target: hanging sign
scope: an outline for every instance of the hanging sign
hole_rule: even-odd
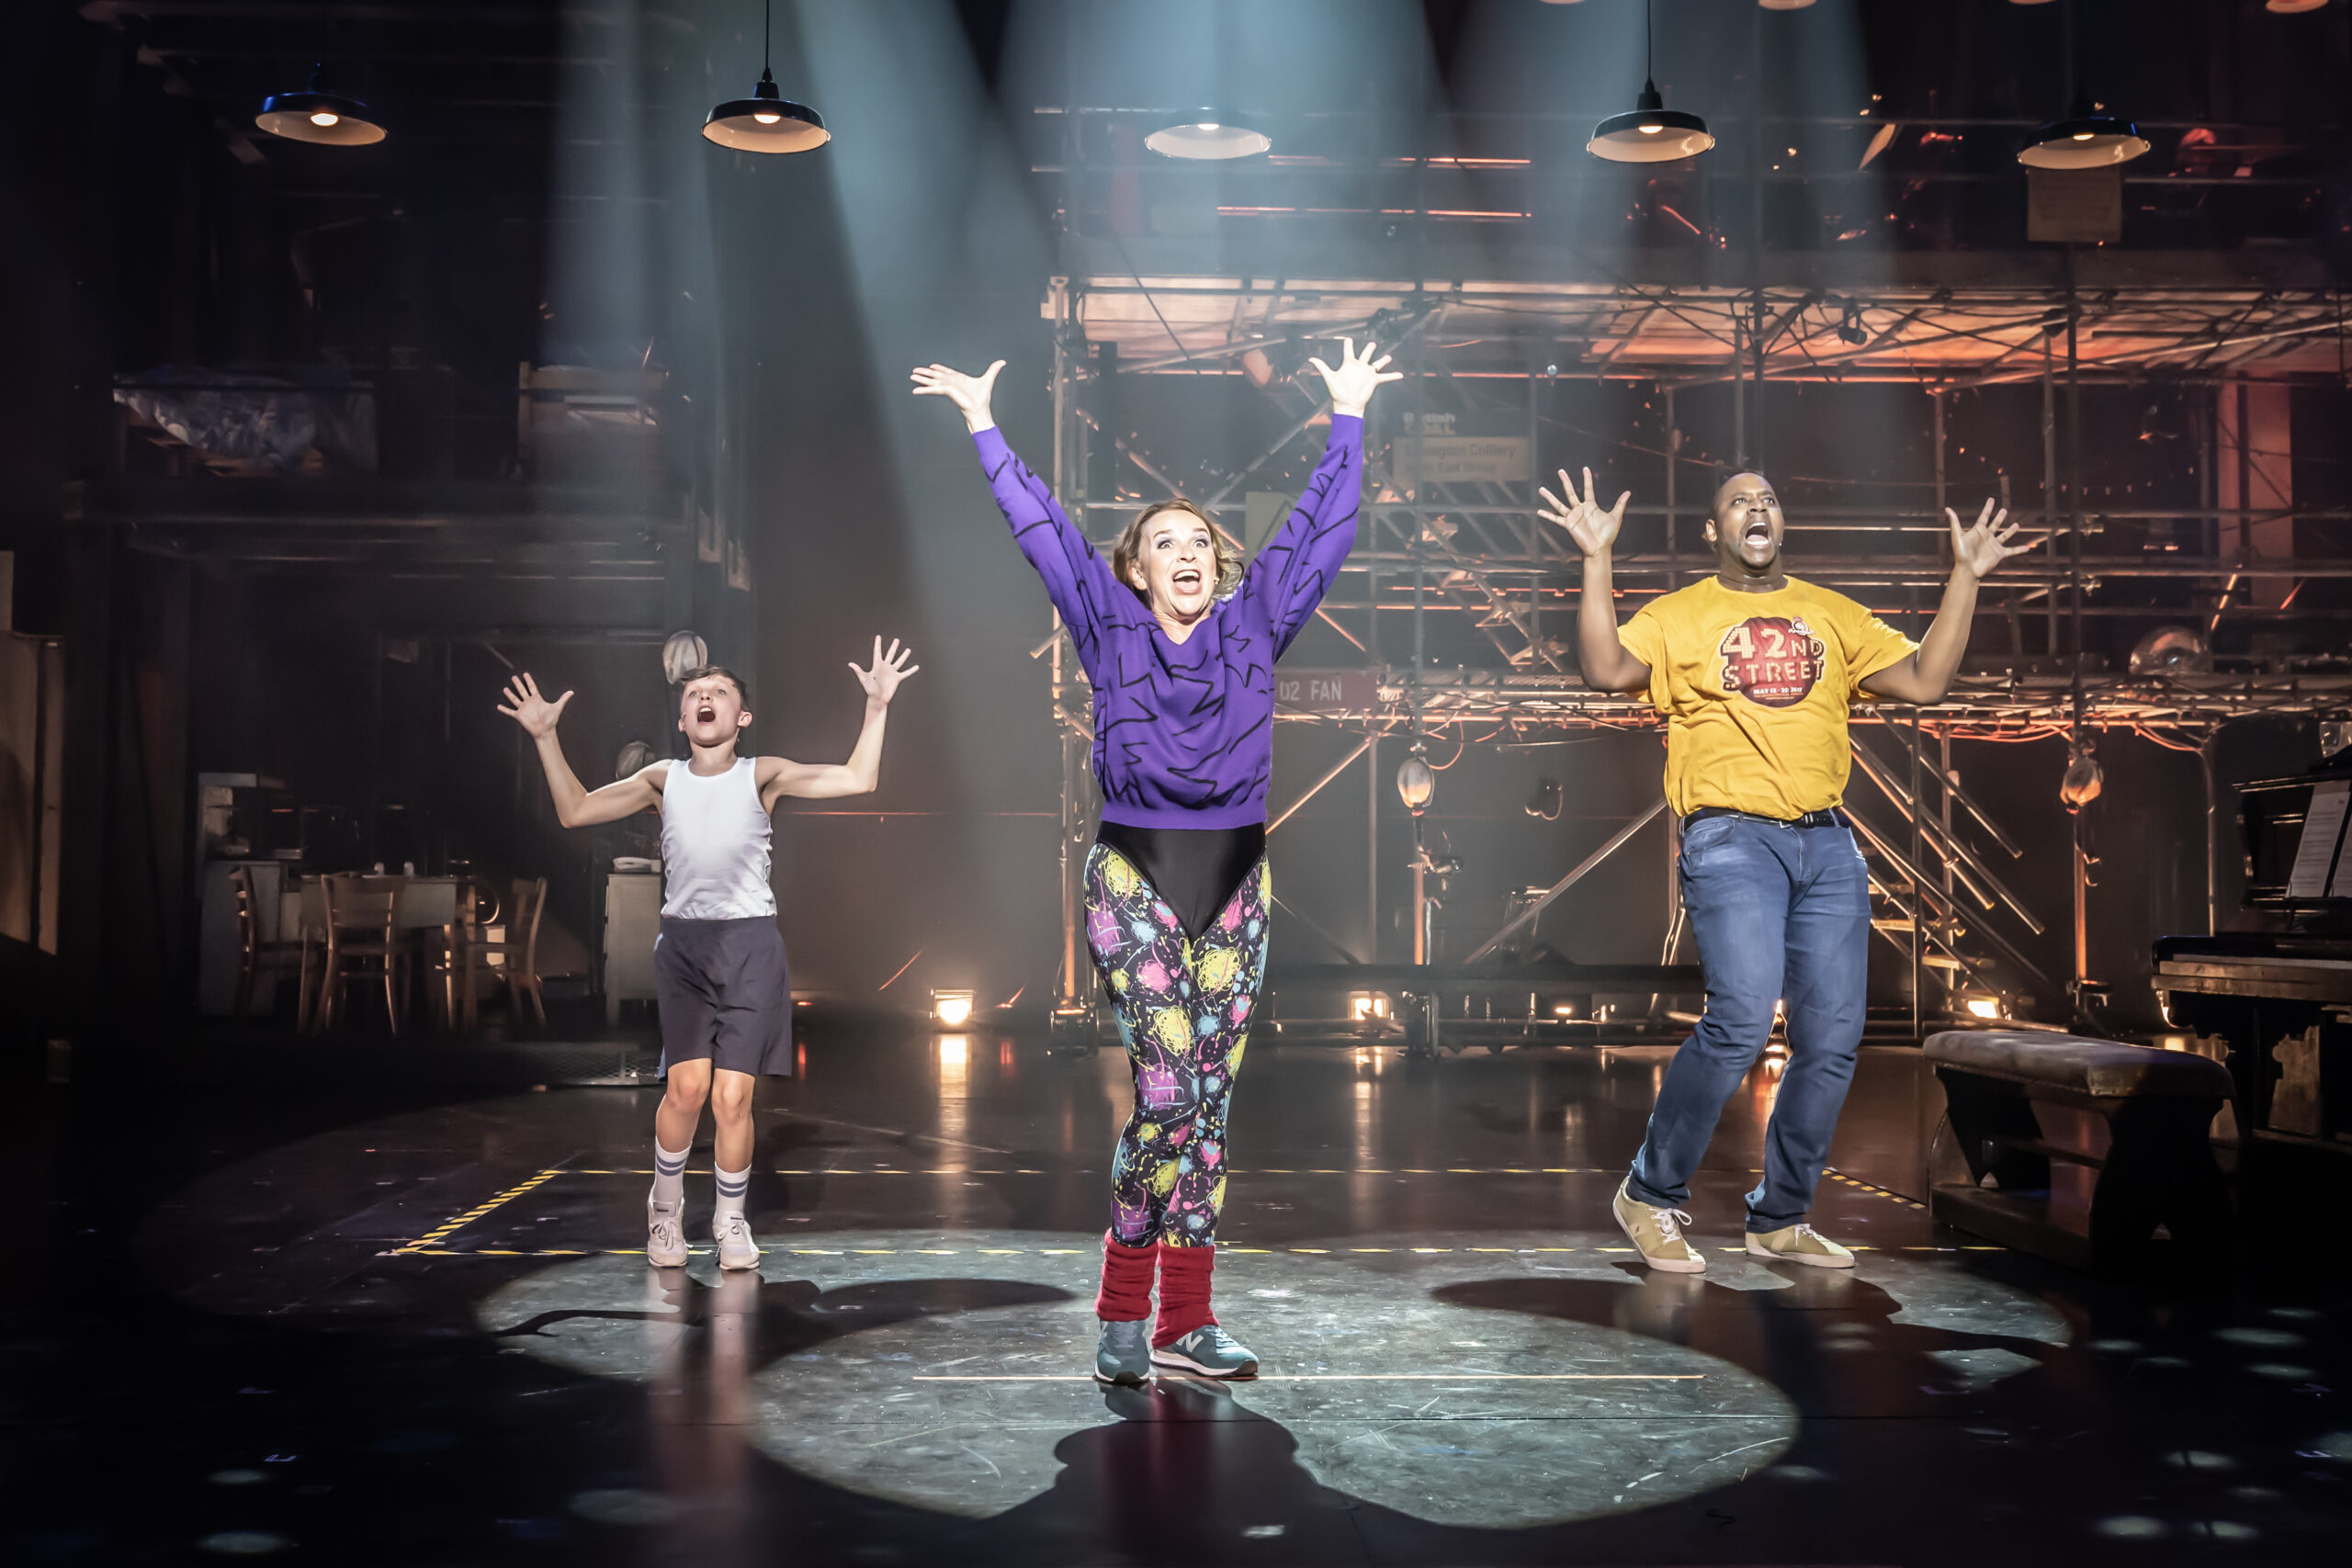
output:
[[[1422,479],[1433,484],[1480,482],[1526,483],[1531,478],[1531,453],[1525,412],[1487,410],[1484,411],[1430,412],[1406,411],[1393,445],[1393,468],[1408,489],[1417,490]]]
[[[1358,715],[1377,711],[1382,705],[1377,695],[1378,677],[1374,671],[1347,669],[1333,670],[1278,669],[1275,674],[1277,708],[1295,712],[1332,716]]]

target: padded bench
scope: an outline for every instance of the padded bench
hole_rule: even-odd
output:
[[[2041,1032],[2003,1030],[1945,1032],[1928,1038],[1923,1053],[1944,1088],[1948,1109],[1929,1150],[1930,1213],[1939,1222],[2065,1265],[2102,1273],[2131,1272],[2152,1259],[2161,1226],[2182,1247],[2198,1249],[2227,1267],[2231,1234],[2229,1196],[2209,1140],[2211,1121],[2232,1094],[2232,1076],[2220,1062],[2199,1055]]]

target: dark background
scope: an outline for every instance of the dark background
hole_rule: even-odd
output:
[[[118,471],[109,382],[149,367],[342,365],[379,388],[383,481],[514,486],[516,364],[667,368],[661,466],[603,481],[650,514],[703,506],[749,558],[745,588],[706,563],[689,572],[693,625],[750,677],[759,749],[820,760],[846,753],[861,708],[846,669],[877,632],[911,640],[925,669],[894,710],[882,791],[869,800],[778,814],[777,886],[800,986],[865,999],[915,954],[900,987],[975,984],[985,1003],[1049,987],[1056,956],[1054,743],[1045,692],[1043,595],[1006,539],[951,410],[905,395],[910,363],[1008,361],[997,404],[1007,434],[1043,468],[1050,338],[1039,307],[1073,211],[1035,106],[1176,102],[1193,83],[1297,116],[1363,111],[1395,146],[1417,146],[1442,111],[1561,115],[1560,158],[1582,157],[1574,118],[1618,109],[1640,61],[1637,9],[1602,0],[1115,6],[1084,1],[778,6],[774,61],[786,92],[819,104],[838,139],[818,155],[770,160],[714,149],[694,134],[705,107],[755,79],[758,10],[731,0],[560,8],[534,0],[366,6],[287,4],[24,4],[0,23],[0,547],[16,551],[16,626],[64,637],[86,701],[69,707],[67,979],[51,1018],[92,1029],[180,1016],[192,962],[187,864],[197,771],[260,771],[306,799],[401,809],[427,852],[556,879],[555,919],[591,940],[593,840],[555,828],[527,751],[491,706],[510,665],[579,694],[563,728],[574,766],[594,784],[628,739],[673,739],[651,646],[594,641],[594,595],[510,574],[396,585],[359,567],[295,575],[93,541],[68,487]],[[2294,132],[2267,171],[2301,180],[2132,210],[2125,248],[2342,251],[2341,82],[2352,56],[2345,9],[2274,18],[2254,3],[2083,4],[2084,79],[2149,122],[2266,121]],[[1657,77],[1673,105],[1728,116],[1752,101],[2039,119],[2068,97],[2058,6],[1822,4],[1750,54],[1753,8],[1736,0],[1661,4]],[[1656,731],[1481,743],[1476,732],[1433,739],[1442,781],[1430,821],[1464,862],[1441,920],[1456,956],[1501,922],[1506,890],[1552,882],[1657,794]],[[2196,757],[2123,732],[2103,737],[2090,966],[2140,1022],[2150,938],[2204,925],[2203,801]],[[1809,385],[1768,390],[1755,436],[1790,505],[1921,501],[1928,400],[1914,387]],[[1961,773],[2030,850],[2011,878],[2052,926],[2026,947],[2053,975],[2069,967],[2062,740],[1958,746]],[[2086,388],[2085,493],[2198,504],[2195,388]],[[1170,377],[1122,384],[1119,417],[1180,479],[1238,467],[1288,420],[1282,406]],[[1358,770],[1316,800],[1275,840],[1283,895],[1348,942],[1363,938],[1365,779]],[[1578,960],[1655,963],[1666,915],[1667,855],[1655,829],[1546,918],[1545,938]],[[1591,462],[1608,485],[1655,492],[1663,422],[1640,389],[1563,381],[1547,393],[1539,469]],[[2022,183],[1996,162],[1978,184],[1894,185],[1865,249],[2022,251]],[[2023,384],[1952,399],[1954,498],[2038,482],[2040,392]],[[260,95],[300,85],[319,60],[334,85],[383,105],[394,135],[375,149],[321,149],[272,141],[249,129]],[[1667,241],[1655,206],[1561,202],[1491,244],[1564,241],[1631,254]],[[2297,502],[2341,504],[2344,389],[2305,377],[2294,392]],[[1803,252],[1850,200],[1837,184],[1781,188],[1763,214],[1717,213],[1723,234]],[[2216,741],[2225,780],[2299,771],[2317,757],[2309,724],[2249,718]],[[2306,619],[2223,626],[2222,648],[2342,652],[2333,585],[2312,583]],[[1380,951],[1402,956],[1408,839],[1383,750]],[[1285,725],[1277,738],[1277,807],[1351,744],[1334,731]],[[1731,457],[1727,401],[1692,393],[1679,413],[1694,461]],[[2162,610],[2091,623],[2086,649],[2115,660]],[[1319,626],[1290,655],[1309,668],[1357,661]],[[2298,551],[2340,557],[2346,524],[2301,524]],[[1556,823],[1521,809],[1541,775],[1567,786]],[[1284,953],[1324,958],[1317,938],[1285,924]],[[2235,855],[2223,855],[2221,906],[2235,910]],[[1304,479],[1305,449],[1269,485]]]

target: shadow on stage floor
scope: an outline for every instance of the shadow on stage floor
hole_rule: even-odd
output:
[[[1777,1076],[1762,1067],[1734,1099],[1691,1201],[1703,1276],[1646,1274],[1609,1222],[1607,1200],[1640,1135],[1667,1051],[1544,1049],[1419,1064],[1363,1051],[1260,1046],[1238,1079],[1216,1285],[1219,1317],[1263,1359],[1259,1380],[1105,1390],[1087,1376],[1111,1138],[1127,1106],[1124,1065],[989,1032],[941,1036],[812,1027],[801,1078],[763,1085],[750,1216],[765,1251],[758,1272],[720,1274],[710,1250],[707,1144],[690,1162],[688,1265],[650,1269],[641,1252],[652,1089],[366,1072],[364,1055],[310,1073],[142,1073],[132,1060],[7,1100],[6,1173],[34,1215],[0,1306],[10,1495],[0,1546],[8,1562],[141,1563],[248,1554],[347,1563],[1864,1562],[2337,1561],[2352,1471],[2342,1272],[2265,1248],[2157,1286],[2094,1282],[1932,1224],[1917,1200],[1934,1089],[1911,1050],[1866,1049],[1814,1218],[1862,1250],[1850,1275],[1750,1259],[1738,1239]]]

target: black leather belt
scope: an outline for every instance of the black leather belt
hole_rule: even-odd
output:
[[[1702,807],[1684,817],[1683,823],[1685,829],[1711,818],[1731,817],[1780,827],[1806,829],[1847,826],[1845,819],[1836,808],[1813,811],[1794,818],[1779,818],[1722,807]]]

